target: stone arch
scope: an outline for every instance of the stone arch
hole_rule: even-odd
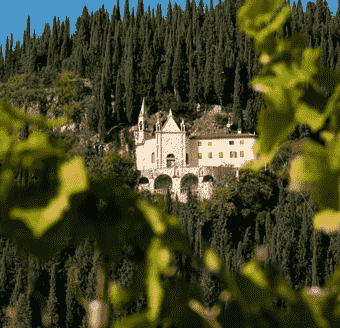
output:
[[[139,184],[148,184],[149,182],[148,178],[144,177],[141,177],[139,181]]]
[[[197,185],[198,187],[198,177],[191,173],[188,173],[184,175],[181,180],[181,188],[187,187],[191,187],[193,185]]]
[[[203,182],[211,182],[209,181],[213,182],[214,180],[214,179],[211,175],[208,175],[204,176],[204,177],[202,181]]]
[[[167,164],[167,168],[172,167],[174,166],[175,162],[175,156],[172,154],[168,154],[166,158]]]
[[[167,188],[168,186],[171,187],[172,185],[172,180],[170,176],[165,174],[161,174],[163,175],[159,175],[155,180],[154,187],[155,185],[154,189]]]

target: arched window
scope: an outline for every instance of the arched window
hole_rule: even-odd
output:
[[[140,130],[142,130],[142,122],[140,122]]]
[[[173,154],[169,154],[167,157],[167,165],[168,169],[169,167],[173,167],[175,162],[175,156]]]
[[[155,154],[153,151],[151,158],[151,163],[155,163]]]

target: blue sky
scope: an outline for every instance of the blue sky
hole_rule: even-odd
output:
[[[13,33],[13,50],[18,39],[22,45],[24,31],[27,26],[27,22],[28,14],[30,17],[30,28],[31,36],[33,36],[34,28],[37,37],[41,36],[44,29],[45,23],[49,23],[52,30],[54,15],[56,19],[60,18],[60,22],[65,21],[67,15],[70,20],[70,31],[72,35],[76,30],[75,24],[78,17],[81,16],[84,7],[86,4],[89,13],[97,11],[104,3],[104,7],[111,16],[115,4],[116,6],[118,1],[92,0],[67,0],[47,1],[38,0],[30,1],[24,0],[14,1],[3,1],[1,5],[0,30],[0,46],[2,43],[2,51],[4,56],[7,35],[11,40],[11,33]],[[163,17],[166,16],[168,4],[169,0],[153,1],[144,0],[144,11],[147,12],[150,4],[150,12],[153,8],[156,15],[157,4],[160,3]],[[333,16],[337,13],[337,0],[328,0],[328,5]],[[129,4],[130,14],[133,8],[136,15],[138,0],[130,0]],[[179,0],[175,2],[184,10],[185,6],[186,0]],[[125,1],[121,0],[120,2],[121,16],[123,17]],[[203,0],[205,5],[210,9],[210,0]],[[306,8],[307,0],[302,0],[304,12]],[[213,0],[214,8],[217,4],[219,0]],[[172,8],[174,7],[175,1],[171,2]],[[196,0],[197,6],[200,0]],[[291,0],[291,6],[294,2]]]

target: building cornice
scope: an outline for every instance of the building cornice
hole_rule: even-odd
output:
[[[248,138],[257,139],[258,137],[257,135],[251,134],[209,134],[211,135],[206,135],[190,136],[187,138],[192,139],[228,139],[243,138],[241,139]]]

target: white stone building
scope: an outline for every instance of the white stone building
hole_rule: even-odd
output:
[[[179,128],[176,123],[170,110],[165,123],[162,127],[157,113],[156,129],[152,137],[153,128],[148,122],[143,102],[137,125],[129,130],[134,132],[136,148],[137,169],[141,171],[141,178],[139,184],[139,190],[145,189],[164,194],[168,185],[174,198],[177,193],[180,200],[186,202],[186,191],[189,186],[195,187],[191,190],[198,195],[200,199],[210,198],[213,187],[212,181],[217,180],[220,173],[225,172],[228,164],[234,168],[237,178],[239,169],[245,162],[255,158],[252,148],[257,137],[253,134],[242,134],[240,129],[236,134],[220,133],[214,133],[186,136],[186,130],[183,118]]]

